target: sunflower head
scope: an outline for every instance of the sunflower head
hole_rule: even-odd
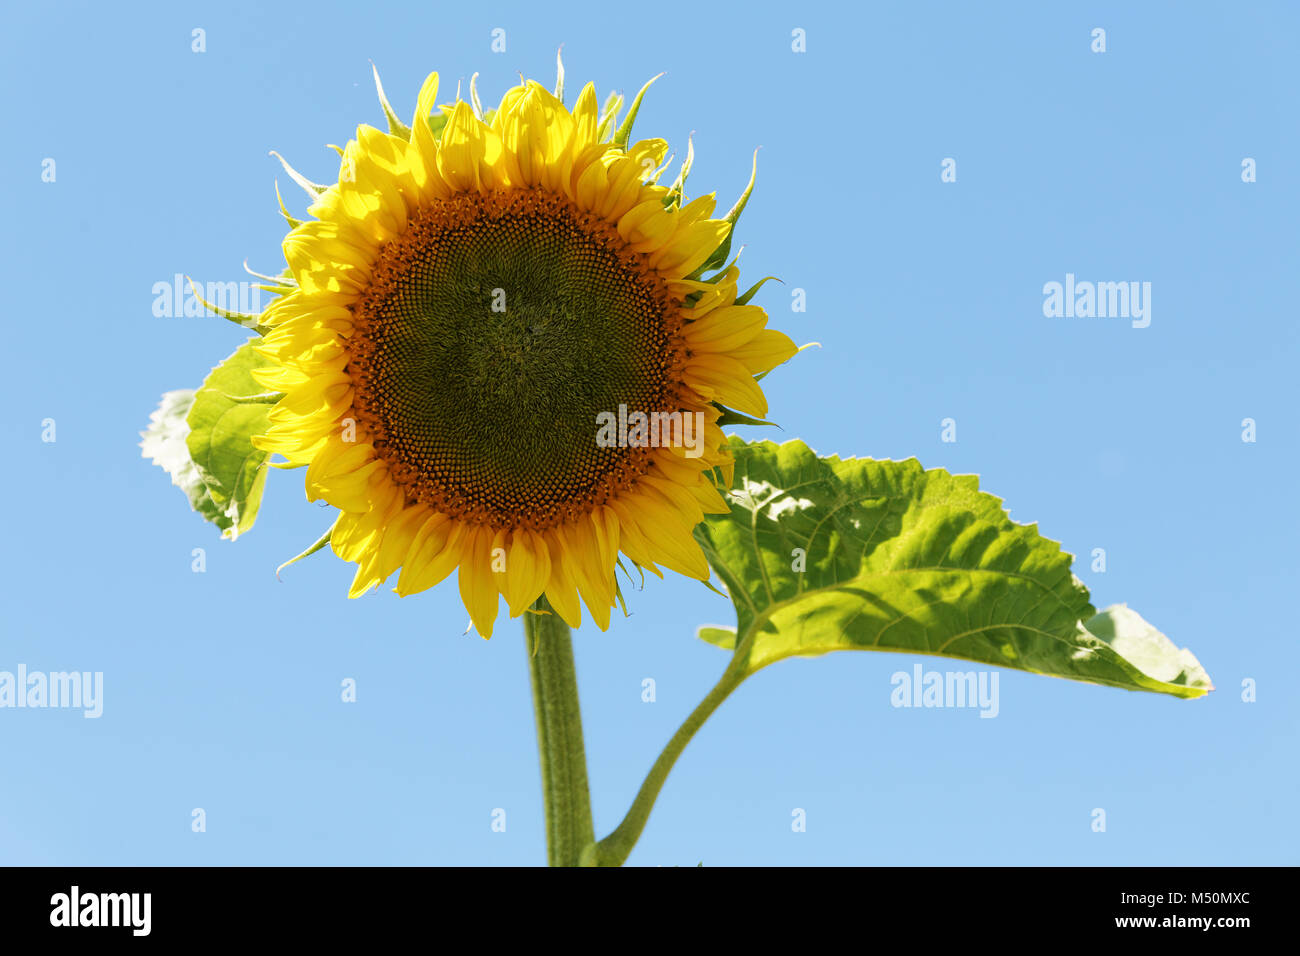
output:
[[[329,540],[338,555],[359,565],[350,593],[353,597],[397,574],[398,594],[421,592],[458,570],[460,593],[478,632],[490,636],[502,595],[514,617],[542,596],[571,627],[581,623],[580,600],[603,630],[619,594],[614,572],[622,556],[662,577],[660,566],[703,580],[710,572],[692,531],[707,513],[725,513],[731,463],[718,420],[732,412],[762,417],[768,410],[756,378],[797,351],[788,336],[766,328],[767,314],[738,291],[738,269],[727,261],[733,227],[750,192],[719,220],[712,195],[685,201],[690,153],[671,187],[659,184],[668,144],[658,139],[630,141],[643,87],[620,125],[621,96],[599,106],[593,85],[586,85],[572,106],[533,80],[507,91],[496,109],[483,111],[472,83],[470,100],[437,105],[438,75],[425,80],[410,127],[398,121],[379,88],[390,131],[363,126],[341,152],[338,183],[312,191],[311,221],[293,221],[283,245],[290,288],[263,313],[260,382],[283,393],[257,446],[306,467],[306,494],[340,510]]]

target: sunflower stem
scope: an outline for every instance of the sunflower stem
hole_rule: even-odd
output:
[[[533,613],[524,614],[525,633],[536,722],[547,834],[548,862],[551,866],[578,866],[583,852],[595,843],[577,684],[569,627],[550,608],[543,596],[533,605]]]
[[[598,843],[583,857],[586,864],[599,866],[621,866],[630,854],[646,825],[656,800],[676,761],[695,734],[728,696],[745,678],[744,669],[733,661],[715,686],[681,725],[652,766],[625,817],[616,829]]]

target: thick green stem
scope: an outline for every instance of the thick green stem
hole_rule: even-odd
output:
[[[627,814],[618,827],[584,856],[583,862],[588,865],[621,866],[633,849],[647,822],[656,799],[676,761],[693,736],[733,690],[744,680],[745,672],[733,662],[715,686],[678,729],[653,765]]]
[[[547,834],[548,861],[551,866],[578,866],[583,850],[595,843],[577,686],[569,627],[549,607],[544,598],[539,598],[531,612],[524,615],[526,640],[537,729]]]

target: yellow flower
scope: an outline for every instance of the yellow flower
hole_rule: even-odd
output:
[[[659,566],[702,580],[710,571],[691,530],[706,514],[725,513],[731,462],[718,420],[724,408],[761,418],[768,408],[756,378],[797,351],[757,305],[737,304],[737,268],[720,264],[733,221],[715,219],[712,195],[685,203],[680,180],[669,188],[655,182],[668,145],[658,139],[627,143],[631,117],[613,130],[619,99],[602,111],[589,84],[572,109],[533,80],[508,91],[495,111],[460,101],[436,108],[437,74],[423,83],[412,128],[390,119],[390,134],[363,125],[341,154],[339,183],[323,190],[282,244],[294,288],[267,307],[259,350],[274,366],[256,373],[260,383],[284,393],[256,445],[306,467],[307,496],[340,509],[329,541],[338,555],[359,565],[350,594],[355,597],[400,571],[395,590],[404,596],[430,588],[458,569],[460,593],[478,632],[490,637],[501,596],[516,617],[542,595],[568,624],[579,626],[582,600],[603,630],[618,595],[614,572],[620,555],[662,577]]]

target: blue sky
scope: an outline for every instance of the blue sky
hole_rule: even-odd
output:
[[[889,676],[917,659],[868,653],[784,662],[750,679],[702,730],[673,773],[630,864],[1296,864],[1296,741],[1297,413],[1295,270],[1298,261],[1297,10],[1290,4],[662,4],[647,9],[601,4],[283,4],[23,5],[6,11],[0,59],[5,116],[3,261],[9,294],[0,488],[7,502],[0,669],[103,671],[104,716],[92,721],[71,710],[0,710],[0,863],[22,864],[533,864],[545,860],[534,730],[519,623],[501,623],[490,643],[469,633],[454,583],[404,601],[385,590],[348,602],[349,566],[325,552],[274,577],[273,569],[324,531],[330,513],[304,501],[300,472],[272,473],[258,525],[235,544],[220,541],[136,447],[161,392],[195,385],[242,337],[219,318],[155,318],[152,287],[179,272],[219,282],[281,267],[274,180],[295,211],[306,205],[268,149],[320,180],[357,123],[382,124],[369,72],[373,59],[400,114],[409,117],[421,79],[436,68],[448,92],[476,71],[485,102],[526,74],[550,83],[561,43],[570,84],[629,92],[663,70],[638,119],[638,134],[695,142],[694,193],[716,191],[724,208],[742,188],[759,145],[759,184],[739,230],[746,276],[778,275],[757,300],[795,340],[823,343],[764,380],[775,420],[822,453],[904,458],[982,476],[982,486],[1071,552],[1097,606],[1126,601],[1203,662],[1219,689],[1191,702],[1003,671],[996,720],[967,709],[893,709]],[[575,634],[598,831],[615,826],[658,750],[722,670],[726,656],[692,636],[698,624],[730,622],[729,604],[692,581],[671,578],[629,595],[630,618]],[[1044,283],[1078,280],[1151,282],[1151,322],[1043,316]],[[340,702],[342,679],[357,681],[357,703]],[[191,572],[192,549],[207,549],[206,573]],[[957,182],[940,182],[943,159],[956,160]],[[192,809],[205,809],[207,832],[191,832]],[[791,311],[791,289],[805,289],[807,311]],[[942,419],[956,420],[957,442],[941,441]],[[1106,572],[1091,571],[1092,549],[1106,549]],[[807,832],[792,832],[792,809],[806,810]],[[1106,29],[1106,53],[1090,50],[1095,27]],[[1092,831],[1092,809],[1106,809],[1106,833]],[[806,30],[806,53],[791,51],[793,29]],[[1256,160],[1257,182],[1241,181],[1245,157]],[[205,30],[206,53],[191,52],[193,29]],[[506,52],[489,49],[496,27],[506,30]],[[656,680],[656,702],[641,701],[644,678]]]

